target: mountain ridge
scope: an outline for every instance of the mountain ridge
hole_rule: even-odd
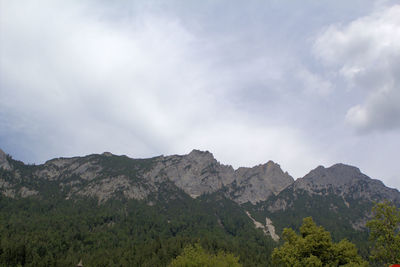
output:
[[[123,155],[119,156],[108,152],[78,157],[63,157],[51,159],[42,164],[36,165],[27,165],[19,161],[15,161],[0,149],[0,168],[6,171],[14,172],[17,180],[24,175],[16,166],[15,170],[13,165],[24,166],[33,172],[25,174],[26,178],[39,179],[59,182],[60,190],[66,191],[69,187],[68,198],[75,194],[98,197],[102,201],[109,199],[116,190],[122,189],[123,194],[129,198],[145,199],[150,193],[158,191],[160,183],[167,180],[172,182],[194,199],[200,195],[223,191],[227,197],[240,204],[248,202],[255,204],[266,200],[272,196],[278,196],[280,192],[291,187],[295,190],[304,190],[312,194],[321,194],[321,191],[333,190],[338,195],[348,194],[350,189],[355,190],[361,194],[357,197],[367,197],[371,200],[377,199],[372,196],[374,190],[389,199],[400,202],[400,194],[397,189],[388,188],[381,181],[371,178],[364,174],[356,167],[340,163],[327,167],[319,166],[304,176],[295,180],[276,163],[272,161],[250,167],[240,167],[235,169],[230,165],[225,165],[216,160],[211,152],[194,149],[189,154],[181,155],[158,156],[150,158],[135,159]],[[6,181],[2,177],[1,184],[2,193],[9,196],[18,194],[13,188],[11,179]],[[25,196],[30,196],[40,193],[34,188],[30,188],[25,186],[18,195]],[[86,191],[77,185],[87,186]],[[362,187],[361,183],[368,184],[367,188]]]
[[[216,236],[211,235],[215,243],[222,236],[228,240],[240,240],[240,243],[252,244],[247,251],[252,251],[255,247],[262,252],[267,246],[270,252],[278,243],[285,227],[299,229],[303,218],[309,216],[332,233],[332,238],[337,241],[346,238],[356,243],[366,256],[368,252],[366,223],[371,217],[371,209],[374,203],[388,200],[400,207],[400,194],[398,190],[386,187],[381,181],[368,177],[356,167],[339,163],[328,167],[318,166],[303,177],[295,180],[276,163],[271,161],[251,167],[242,167],[235,169],[231,166],[222,164],[208,151],[194,150],[185,155],[156,156],[152,158],[136,159],[107,152],[78,157],[63,157],[51,159],[40,165],[30,165],[14,159],[0,150],[0,196],[3,225],[9,225],[13,219],[9,212],[19,212],[20,220],[31,220],[26,217],[35,214],[38,221],[47,221],[49,226],[53,225],[51,214],[58,213],[58,223],[64,223],[62,213],[67,213],[66,225],[71,222],[70,214],[76,214],[76,223],[80,226],[82,215],[90,228],[113,235],[112,225],[130,230],[124,233],[134,240],[136,235],[156,240],[162,234],[174,239],[177,235],[201,238],[208,233],[220,233]],[[155,228],[151,231],[136,232],[134,228],[142,227],[144,221],[146,226]],[[78,214],[80,207],[90,207],[90,215]],[[85,242],[72,235],[69,242],[81,242],[91,244],[88,236]],[[96,210],[108,210],[106,216]],[[129,226],[132,219],[136,227]],[[249,252],[241,255],[247,259]],[[61,234],[56,228],[53,233]],[[64,231],[72,230],[67,226]],[[74,230],[80,235],[79,228]],[[258,254],[249,258],[256,259]],[[90,231],[83,230],[89,236]]]

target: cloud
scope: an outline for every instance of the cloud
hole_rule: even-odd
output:
[[[126,132],[120,141],[127,144],[130,136],[136,136],[130,141],[144,153],[152,151],[152,146],[182,130],[181,126],[198,110],[197,102],[202,102],[205,115],[213,101],[212,96],[204,89],[203,76],[207,70],[206,62],[196,56],[192,47],[198,46],[197,40],[176,20],[149,16],[138,17],[134,24],[115,23],[102,19],[96,12],[87,14],[91,7],[77,4],[54,4],[50,1],[45,1],[39,6],[32,4],[21,5],[15,2],[2,3],[0,63],[1,78],[1,112],[8,115],[2,118],[12,117],[22,126],[14,129],[33,135],[40,139],[46,136],[48,146],[63,146],[56,139],[69,140],[70,146],[74,147],[74,139],[92,148],[106,136]],[[53,134],[56,138],[52,142]]]
[[[362,161],[356,161],[361,155],[371,155],[362,149],[377,141],[369,140],[373,135],[353,136],[343,127],[342,118],[350,106],[361,124],[357,129],[362,129],[378,120],[395,125],[389,115],[374,118],[369,111],[388,108],[372,114],[396,114],[383,102],[396,101],[394,89],[397,82],[393,63],[395,55],[383,57],[388,66],[370,63],[377,58],[372,51],[365,60],[362,54],[352,59],[353,54],[346,50],[348,45],[334,44],[331,37],[341,33],[347,36],[353,23],[329,28],[335,34],[320,35],[320,44],[313,47],[325,65],[321,67],[309,53],[309,39],[320,26],[337,20],[350,21],[371,8],[365,2],[333,4],[329,6],[312,3],[297,5],[282,2],[250,5],[231,5],[229,9],[224,8],[231,3],[193,3],[186,5],[176,2],[153,1],[149,2],[71,1],[58,2],[47,0],[33,2],[0,0],[0,147],[20,160],[39,163],[52,157],[81,155],[106,151],[137,157],[149,157],[161,154],[184,154],[195,148],[211,151],[221,163],[237,166],[249,166],[272,160],[276,161],[293,176],[299,177],[318,165],[328,165],[344,161],[361,167],[370,165],[371,156]],[[393,163],[398,136],[388,135],[370,151],[382,158],[382,166],[374,167],[377,174],[386,163],[388,177],[398,172]],[[349,90],[337,90],[342,80],[347,82]],[[386,77],[381,77],[383,70],[389,70]],[[329,56],[333,49],[338,48],[335,55]],[[366,70],[368,75],[360,75]]]
[[[326,79],[320,75],[316,73],[314,73],[309,70],[304,66],[298,68],[297,74],[295,78],[297,78],[301,85],[302,84],[303,84],[302,88],[304,88],[304,91],[309,94],[315,94],[319,96],[327,96],[332,92],[333,88],[333,86],[330,81]]]
[[[2,1],[0,19],[1,44],[0,49],[0,133],[3,145],[12,143],[21,151],[31,150],[31,156],[21,152],[19,159],[39,162],[57,156],[67,156],[99,152],[106,150],[135,157],[147,157],[159,154],[187,153],[194,148],[211,150],[224,163],[239,166],[257,164],[272,159],[291,167],[286,168],[295,176],[311,168],[319,157],[312,156],[315,152],[304,136],[286,123],[270,123],[277,115],[251,114],[237,107],[237,102],[242,102],[245,107],[254,104],[248,100],[257,98],[261,109],[266,109],[264,101],[274,104],[276,98],[270,93],[271,89],[265,86],[269,82],[279,83],[284,78],[280,65],[286,64],[274,60],[279,57],[266,48],[263,55],[253,52],[251,47],[241,46],[241,37],[234,36],[198,35],[184,24],[178,17],[154,15],[150,12],[138,12],[134,17],[116,19],[105,16],[102,9],[95,5],[76,1],[59,3],[41,0],[41,4],[16,1]],[[314,87],[321,82],[313,74],[306,72],[299,77]],[[253,95],[254,91],[248,89],[253,85],[263,98]],[[306,154],[311,155],[299,163],[298,158]]]
[[[358,131],[365,133],[373,131],[386,131],[400,128],[400,5],[395,5],[383,8],[367,16],[357,19],[346,25],[333,25],[326,29],[317,39],[314,45],[314,51],[318,58],[322,60],[327,68],[331,68],[334,72],[345,80],[349,90],[362,92],[358,95],[364,95],[364,100],[360,99],[349,109],[346,115],[346,121]]]

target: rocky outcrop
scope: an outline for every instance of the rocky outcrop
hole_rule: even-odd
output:
[[[10,170],[12,169],[10,163],[8,162],[6,153],[4,153],[4,151],[0,149],[0,168],[2,168],[6,170]]]
[[[52,181],[62,181],[66,179],[70,179],[72,177],[79,178],[85,180],[92,180],[96,177],[100,175],[102,170],[102,166],[95,157],[88,156],[83,158],[78,157],[70,158],[59,158],[47,161],[45,164],[38,166],[38,170],[34,174],[35,176]]]
[[[147,197],[150,192],[151,191],[147,188],[138,184],[135,184],[130,181],[129,177],[122,175],[121,176],[104,178],[97,183],[91,183],[82,189],[76,192],[77,195],[96,197],[100,203],[105,201],[109,199],[114,196],[118,193],[122,194],[125,198],[130,199],[136,199],[141,200]]]
[[[287,172],[283,172],[279,165],[271,161],[267,163],[250,168],[240,168],[235,171],[235,182],[229,186],[229,190],[233,199],[239,203],[243,203],[250,202],[254,204],[260,201],[263,201],[267,199],[272,195],[276,195],[288,186],[294,182],[294,180]]]
[[[251,219],[255,227],[255,228],[260,229],[264,232],[265,235],[270,236],[273,240],[277,242],[280,238],[275,232],[275,228],[273,225],[271,220],[267,217],[266,218],[266,224],[264,225],[261,223],[255,220],[248,211],[245,211],[246,215]]]
[[[234,171],[232,166],[223,165],[218,162],[210,152],[204,151],[194,150],[187,155],[181,156],[176,155],[158,158],[154,167],[145,176],[151,180],[163,180],[167,179],[173,182],[178,187],[185,191],[186,193],[195,198],[205,193],[212,193],[231,183],[234,179]]]
[[[146,174],[146,180],[163,180],[167,179],[175,183],[175,185],[194,198],[206,193],[212,193],[221,190],[225,190],[228,197],[241,204],[247,202],[256,203],[268,199],[269,196],[278,194],[283,189],[294,181],[290,175],[282,171],[279,165],[271,161],[265,164],[256,166],[252,168],[241,168],[234,170],[232,166],[220,164],[209,151],[204,151],[194,150],[187,155],[181,156],[176,155],[158,158],[157,162],[150,172]]]

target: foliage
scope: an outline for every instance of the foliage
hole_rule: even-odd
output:
[[[67,200],[60,198],[36,198],[14,199],[0,196],[0,266],[74,266],[82,259],[84,266],[166,266],[181,253],[185,246],[198,242],[209,253],[219,255],[221,250],[238,255],[243,266],[269,266],[270,253],[275,245],[272,240],[256,229],[244,213],[238,212],[237,204],[221,197],[210,195],[206,198],[193,199],[189,197],[179,196],[179,191],[172,197],[165,193],[165,200],[150,206],[143,201],[130,200],[123,202],[119,200],[111,200],[98,206],[98,199],[81,199]],[[49,189],[49,194],[53,189]]]
[[[303,218],[303,223],[300,229],[300,235],[297,235],[292,229],[288,228],[284,229],[283,234],[283,238],[286,242],[279,248],[275,248],[272,255],[273,263],[278,266],[361,266],[367,266],[367,263],[357,254],[357,250],[354,244],[344,239],[338,243],[333,243],[331,237],[330,233],[320,226],[318,227],[313,221],[311,217]]]
[[[230,253],[226,253],[220,250],[217,255],[208,253],[202,248],[200,244],[196,243],[194,246],[190,245],[184,248],[183,252],[170,263],[168,267],[239,267],[243,266],[239,263],[239,258]]]
[[[373,208],[374,218],[367,223],[367,226],[370,230],[370,239],[373,243],[373,247],[371,253],[371,260],[382,265],[386,265],[400,263],[400,210],[394,205],[387,201],[376,204]]]

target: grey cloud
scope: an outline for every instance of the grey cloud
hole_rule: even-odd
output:
[[[400,77],[399,73],[400,59],[400,5],[393,5],[370,15],[356,20],[345,26],[332,26],[323,33],[317,40],[314,47],[316,54],[329,66],[333,68],[346,80],[350,90],[359,90],[364,92],[365,98],[364,102],[355,105],[349,109],[346,115],[346,121],[362,133],[378,130],[391,130],[400,128]]]
[[[77,2],[60,6],[48,0],[43,8],[30,5],[8,4],[2,13],[1,32],[3,41],[0,55],[1,87],[0,111],[5,114],[3,118],[13,117],[21,127],[14,127],[3,122],[8,132],[17,135],[26,135],[38,149],[37,154],[41,161],[57,153],[64,155],[91,153],[104,149],[136,156],[152,156],[159,153],[185,153],[195,147],[214,151],[222,159],[233,159],[229,164],[246,165],[273,158],[285,159],[283,151],[289,150],[291,144],[298,144],[287,157],[295,171],[312,165],[313,157],[298,164],[293,155],[310,154],[303,138],[295,129],[284,125],[270,125],[257,122],[258,118],[235,109],[230,96],[252,83],[264,84],[271,80],[279,58],[265,48],[266,55],[260,57],[255,54],[234,54],[243,49],[252,50],[241,43],[241,37],[225,36],[208,38],[194,34],[178,18],[157,16],[150,14],[138,15],[133,22],[105,20],[94,11],[87,13],[88,7]],[[240,157],[234,158],[227,152],[227,147]],[[260,145],[264,148],[256,153],[252,150]],[[58,19],[48,23],[57,14]],[[17,13],[26,15],[11,16]]]
[[[339,21],[346,24],[376,8],[375,1],[356,0],[321,3],[312,0],[295,3],[288,1],[245,2],[217,1],[70,1],[58,2],[47,0],[34,2],[0,0],[0,148],[27,162],[40,162],[53,157],[102,152],[106,150],[135,157],[148,157],[160,154],[186,153],[195,148],[210,150],[224,163],[236,166],[248,166],[272,159],[278,162],[296,178],[318,165],[328,165],[345,160],[361,167],[368,166],[368,160],[355,161],[360,155],[350,153],[369,143],[368,137],[362,136],[364,142],[352,146],[352,136],[342,124],[342,119],[349,107],[359,104],[362,109],[370,102],[373,107],[376,100],[359,100],[370,92],[363,93],[356,88],[347,95],[346,90],[338,90],[345,79],[339,79],[341,67],[336,61],[327,67],[314,59],[309,49],[314,35],[326,26]],[[392,136],[373,149],[376,155],[381,155],[396,138]],[[360,75],[351,79],[357,87],[372,84],[365,79],[373,77],[370,70],[364,78]],[[397,170],[388,166],[387,177]],[[390,74],[381,80],[384,84],[394,74]],[[374,74],[379,78],[382,72],[378,67]],[[391,159],[394,153],[391,149],[385,159]]]

